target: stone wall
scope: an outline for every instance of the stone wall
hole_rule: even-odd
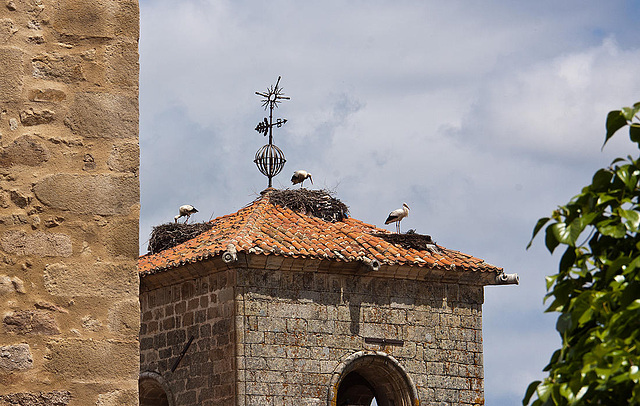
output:
[[[167,287],[147,288],[143,281],[140,297],[142,322],[141,329],[141,347],[140,360],[142,372],[154,372],[160,375],[167,385],[176,405],[185,406],[189,405],[210,406],[235,405],[235,364],[234,360],[235,346],[233,323],[234,315],[234,295],[235,273],[228,271],[221,271],[216,273],[177,283]],[[175,366],[184,350],[184,357]]]
[[[0,405],[137,405],[139,305],[137,272],[139,199],[138,166],[138,0],[0,0]]]
[[[145,277],[142,281],[141,371],[159,374],[172,393],[176,405],[269,405],[273,406],[326,405],[337,373],[345,368],[345,362],[356,354],[384,354],[395,359],[413,383],[421,406],[483,404],[482,319],[483,286],[374,277],[341,273],[270,270],[227,266],[220,260],[180,268]],[[191,337],[195,337],[175,372],[170,371]],[[391,340],[385,343],[366,343],[371,338]]]
[[[477,286],[311,272],[297,272],[249,269],[238,271],[238,301],[236,305],[236,325],[238,345],[238,405],[326,405],[332,376],[342,361],[358,351],[381,351],[395,358],[415,384],[421,405],[470,405],[483,404],[483,377],[481,309],[483,298],[483,286]],[[366,337],[402,340],[402,345],[364,343]]]

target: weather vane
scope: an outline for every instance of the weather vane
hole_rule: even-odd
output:
[[[272,178],[281,172],[286,161],[283,153],[277,146],[273,145],[273,127],[281,128],[288,120],[279,118],[274,123],[273,118],[273,109],[278,107],[278,104],[283,100],[288,100],[291,98],[284,96],[283,89],[278,86],[281,78],[279,75],[275,85],[267,88],[266,92],[254,92],[258,95],[263,97],[262,104],[265,110],[269,109],[269,117],[264,119],[256,126],[255,130],[265,136],[269,135],[269,143],[260,148],[256,153],[254,161],[262,174],[268,177],[268,187],[272,187]]]

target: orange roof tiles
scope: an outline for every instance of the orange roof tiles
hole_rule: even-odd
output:
[[[323,259],[350,261],[361,261],[365,259],[376,259],[383,265],[406,265],[420,267],[464,270],[469,271],[502,273],[502,269],[486,263],[481,259],[463,253],[438,246],[440,250],[436,252],[406,248],[391,243],[374,234],[389,234],[390,232],[352,218],[333,223],[272,204],[268,192],[245,207],[234,213],[212,220],[213,225],[211,229],[188,241],[155,254],[144,255],[139,258],[138,269],[142,276],[177,267],[187,263],[197,262],[219,255],[228,250],[231,244],[237,252],[287,256],[298,258]]]

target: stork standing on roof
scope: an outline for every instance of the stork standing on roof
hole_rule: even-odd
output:
[[[179,214],[174,217],[175,222],[177,223],[179,218],[186,216],[185,224],[187,223],[191,215],[199,211],[193,206],[191,205],[183,205],[179,207]]]
[[[406,203],[403,203],[403,207],[395,210],[391,212],[385,222],[385,224],[389,224],[395,221],[396,225],[396,231],[399,235],[400,231],[400,221],[404,218],[408,216],[410,208]]]
[[[312,177],[311,173],[306,172],[308,171],[302,170],[299,170],[295,171],[291,179],[293,185],[300,183],[302,188],[304,180],[308,178],[311,182],[313,185]]]

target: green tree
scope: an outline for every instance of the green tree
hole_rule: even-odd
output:
[[[533,399],[532,406],[565,405],[640,405],[640,158],[614,159],[609,168],[600,169],[594,175],[591,183],[565,205],[554,211],[551,217],[540,218],[535,226],[528,248],[538,233],[545,225],[545,245],[552,254],[559,245],[567,246],[560,260],[558,273],[547,277],[547,294],[544,300],[553,299],[546,312],[560,312],[556,326],[562,340],[562,347],[555,351],[545,369],[549,375],[542,381],[530,383],[522,403],[527,406]],[[606,134],[603,146],[620,129],[628,126],[630,139],[640,147],[640,102],[633,106],[610,112],[606,120]]]

